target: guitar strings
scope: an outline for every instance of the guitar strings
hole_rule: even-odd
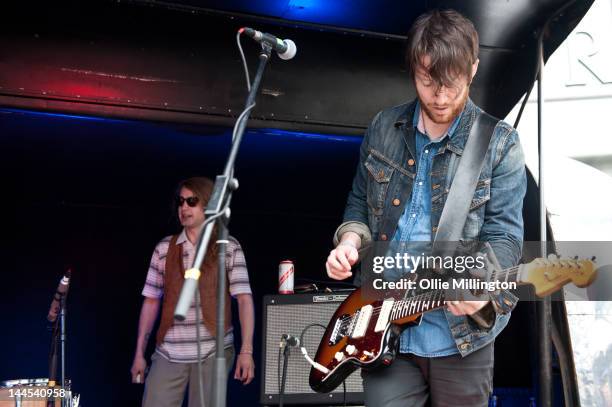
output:
[[[405,308],[409,309],[412,303],[425,301],[436,302],[441,302],[443,299],[423,298],[424,297],[434,295],[438,292],[426,292],[428,293],[418,294],[417,296],[395,301],[391,313],[397,312],[401,308]],[[515,266],[503,271],[497,272],[493,272],[491,276],[494,278],[498,276],[504,275],[506,280],[509,277],[518,274],[520,266]],[[355,314],[341,318],[340,328],[346,327],[348,322],[350,324],[356,316]],[[373,307],[372,315],[379,315],[382,306]]]
[[[400,308],[404,308],[409,309],[412,303],[417,302],[422,302],[426,301],[431,303],[442,302],[443,293],[440,291],[430,291],[432,292],[423,293],[409,299],[395,301],[392,308],[391,313],[398,312]],[[340,329],[346,327],[347,323],[351,324],[356,315],[351,315],[341,319]],[[379,315],[382,308],[382,306],[373,307],[372,315]],[[441,297],[437,299],[434,298],[438,295]]]
[[[428,301],[434,303],[443,301],[441,295],[439,299],[433,299],[432,298],[426,299],[421,297],[431,296],[433,293],[434,297],[437,292],[432,292],[425,293],[416,295],[416,296],[401,300],[396,300],[393,305],[391,312],[391,314],[399,312],[400,316],[406,309],[409,309],[414,302]],[[500,271],[494,271],[491,275],[492,279],[495,280],[499,277],[503,277],[506,282],[510,276],[518,275],[521,266],[519,265]],[[340,318],[340,328],[344,328],[351,323],[356,316],[355,314]],[[378,306],[372,308],[372,315],[379,315],[382,308],[382,306]],[[582,267],[579,263],[576,267],[571,265],[569,267],[581,268]],[[428,305],[426,310],[418,312],[428,311],[431,305]],[[405,309],[400,311],[401,307]],[[433,305],[432,309],[436,307]],[[440,304],[437,305],[439,308]]]

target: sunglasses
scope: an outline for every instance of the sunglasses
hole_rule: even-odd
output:
[[[185,202],[186,202],[189,207],[194,207],[199,203],[199,199],[197,196],[193,196],[185,198],[181,196],[177,196],[176,199],[176,204],[178,208],[182,207]]]

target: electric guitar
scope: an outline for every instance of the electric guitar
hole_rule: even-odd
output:
[[[318,348],[308,382],[314,391],[325,393],[330,392],[343,382],[345,378],[358,368],[370,369],[382,365],[388,365],[393,362],[401,332],[407,327],[418,323],[422,313],[445,306],[444,290],[435,290],[408,297],[395,295],[384,299],[368,299],[364,290],[360,288],[350,294],[340,305],[332,317]],[[519,285],[533,284],[537,296],[543,297],[558,290],[570,282],[579,287],[586,287],[597,277],[593,260],[569,259],[537,259],[527,264],[517,266],[493,273],[489,281],[498,281],[515,282]]]

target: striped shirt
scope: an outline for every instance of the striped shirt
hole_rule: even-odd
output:
[[[194,299],[184,321],[175,321],[165,336],[163,342],[156,348],[156,352],[169,361],[180,363],[193,363],[197,361],[196,310]],[[236,239],[230,238],[227,246],[226,268],[229,284],[229,291],[232,297],[242,294],[252,294],[244,254],[240,245]],[[142,295],[149,298],[162,299],[164,291],[164,283],[165,263],[169,245],[172,236],[167,236],[158,243],[154,251],[151,261]],[[200,336],[202,360],[215,353],[215,339],[208,330],[203,323],[201,309],[197,309],[200,319]],[[177,243],[182,245],[184,269],[188,269],[192,266],[195,255],[195,247],[187,238],[184,229],[177,239]],[[233,343],[233,331],[230,327],[224,338],[225,346],[229,348]]]

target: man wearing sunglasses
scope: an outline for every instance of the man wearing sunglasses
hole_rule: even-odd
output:
[[[200,406],[198,390],[196,312],[199,312],[199,325],[205,406],[211,405],[216,329],[216,298],[218,253],[216,245],[211,243],[201,268],[202,273],[199,283],[201,306],[197,311],[194,300],[184,322],[175,321],[173,315],[184,278],[184,270],[191,267],[195,254],[195,247],[205,219],[204,211],[212,193],[213,183],[209,178],[195,177],[179,183],[175,202],[178,219],[183,229],[179,234],[163,238],[155,248],[142,294],[145,298],[141,310],[136,351],[131,371],[133,383],[146,382],[142,406],[149,407],[181,406],[187,384],[189,384],[188,403],[190,407]],[[228,281],[228,290],[225,294],[226,307],[224,340],[226,359],[230,370],[234,359],[233,334],[231,323],[231,297],[237,299],[242,336],[242,343],[236,362],[234,377],[245,385],[254,379],[253,345],[254,308],[244,254],[237,240],[230,236],[227,246],[226,268]],[[156,349],[152,357],[151,370],[144,381],[146,363],[144,352],[161,307],[161,318],[156,338]]]

